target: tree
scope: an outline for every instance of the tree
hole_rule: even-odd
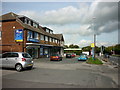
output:
[[[70,47],[68,48],[79,48],[79,46],[77,45],[72,44],[68,46]]]
[[[70,47],[68,45],[64,45],[65,49],[66,48]]]
[[[83,47],[82,50],[85,51],[90,51],[92,49],[91,46],[85,46],[87,47]]]
[[[95,51],[96,53],[100,53],[100,47],[97,47],[96,45]]]
[[[114,49],[115,53],[116,54],[120,55],[120,44],[116,44],[118,45],[115,45]]]

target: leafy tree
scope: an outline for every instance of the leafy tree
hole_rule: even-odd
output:
[[[95,46],[97,47],[95,47],[95,52],[98,53],[100,53],[100,47]]]
[[[79,46],[77,45],[72,44],[68,46],[70,47],[68,48],[79,48]]]
[[[83,47],[82,50],[85,51],[90,51],[92,49],[91,46],[85,46],[87,47]]]
[[[117,44],[114,48],[115,54],[119,54],[120,56],[120,44]]]
[[[65,49],[66,48],[70,47],[68,45],[64,45]]]
[[[104,54],[107,53],[112,54],[112,51],[115,51],[115,55],[116,54],[120,55],[120,44],[116,44],[118,45],[106,47],[104,53]]]

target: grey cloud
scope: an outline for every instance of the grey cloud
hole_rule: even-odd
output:
[[[40,22],[40,24],[48,26],[47,25],[51,26],[50,25],[54,28],[55,25],[55,30],[60,30],[60,32],[67,34],[79,34],[84,36],[85,35],[92,35],[94,31],[93,28],[93,17],[96,17],[96,19],[94,19],[94,24],[95,32],[98,34],[111,32],[118,29],[117,28],[118,22],[117,24],[118,18],[118,6],[117,2],[97,2],[95,6],[93,1],[93,3],[90,7],[89,4],[85,3],[79,3],[80,7],[76,7],[70,6],[58,9],[58,10],[47,11],[43,12],[25,11],[20,12],[19,14],[27,15],[28,16],[34,19],[39,22]],[[81,26],[79,27],[70,28],[72,24],[74,26],[76,24]],[[68,27],[63,27],[66,26]]]

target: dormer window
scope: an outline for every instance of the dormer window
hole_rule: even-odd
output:
[[[47,28],[46,31],[47,32],[49,33],[49,30]]]
[[[40,26],[38,24],[34,23],[33,22],[33,27],[38,28]]]
[[[53,31],[50,30],[50,34],[53,34]]]
[[[31,21],[29,19],[28,21],[28,25],[31,25]]]
[[[27,19],[25,17],[24,22],[26,25],[27,23]]]

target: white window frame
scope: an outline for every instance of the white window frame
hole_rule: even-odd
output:
[[[34,39],[39,39],[39,34],[36,32],[34,32]]]
[[[45,41],[48,41],[48,36],[45,36]]]
[[[25,24],[27,24],[27,18],[25,18],[24,21]]]
[[[40,40],[44,40],[44,35],[41,34],[40,36]]]

